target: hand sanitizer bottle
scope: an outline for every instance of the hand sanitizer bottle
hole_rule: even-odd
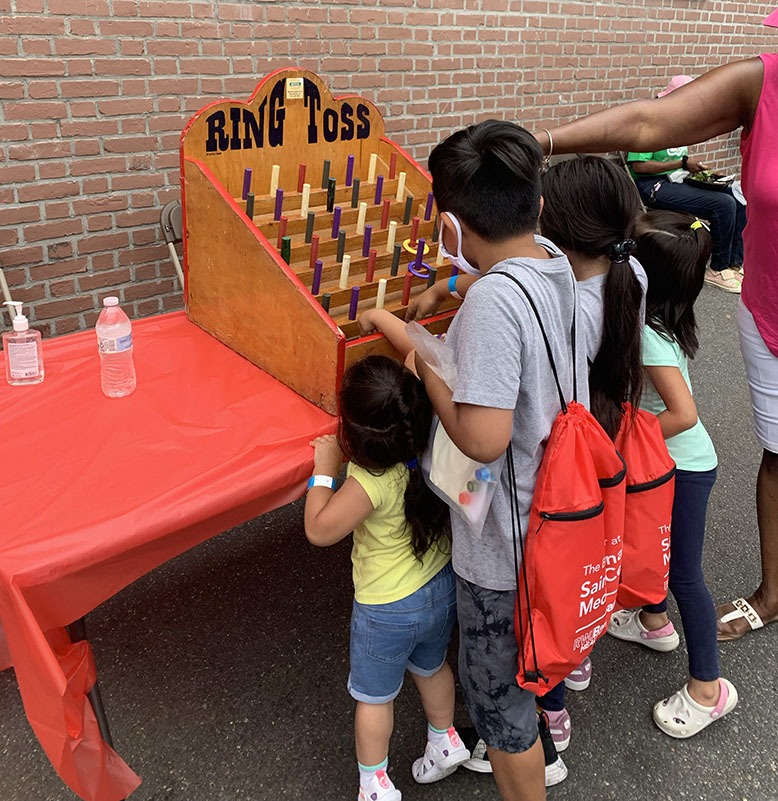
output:
[[[22,303],[17,301],[4,302],[14,307],[16,313],[13,319],[13,332],[7,332],[2,335],[6,376],[8,383],[13,386],[21,386],[40,383],[44,378],[44,370],[42,344],[42,338],[40,332],[29,328],[28,318],[21,313]]]

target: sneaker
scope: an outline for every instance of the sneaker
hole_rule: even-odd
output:
[[[640,608],[631,610],[619,610],[613,614],[608,628],[607,633],[616,638],[625,641],[636,642],[656,651],[667,652],[676,649],[679,644],[679,637],[672,623],[668,622],[665,626],[657,630],[651,631],[647,630],[640,621]]]
[[[707,267],[705,271],[704,283],[717,287],[727,292],[741,294],[742,275],[729,268],[719,271],[715,271]]]
[[[545,771],[545,786],[550,787],[562,782],[568,776],[568,769],[556,750],[545,713],[539,713],[538,718],[539,737],[544,751]],[[487,749],[483,740],[479,738],[474,728],[466,728],[461,731],[462,740],[468,745],[472,757],[461,766],[472,771],[482,773],[492,773],[492,768],[490,763]]]
[[[471,727],[463,728],[460,732],[460,736],[463,742],[470,752],[470,758],[462,764],[462,767],[475,772],[482,773],[492,773],[492,768],[489,759],[487,748],[485,742],[479,738],[475,729]]]
[[[442,743],[443,747],[437,746],[428,741],[425,748],[424,756],[416,760],[412,766],[412,774],[415,781],[424,784],[436,782],[450,775],[461,765],[469,760],[471,756],[470,752],[462,742],[455,728],[451,726],[448,730],[448,744]]]
[[[358,797],[358,801],[402,801],[402,794],[394,785],[384,769],[379,769],[371,780],[367,788],[360,787]]]
[[[736,689],[728,680],[720,678],[720,697],[718,703],[713,707],[702,706],[690,697],[686,684],[677,692],[654,706],[653,717],[656,724],[663,732],[674,738],[687,738],[697,734],[713,722],[732,711],[738,703],[738,695]]]
[[[582,691],[587,689],[590,685],[592,673],[592,664],[590,658],[586,657],[578,667],[572,671],[564,680],[565,686],[569,689],[576,691]]]
[[[545,764],[545,786],[550,787],[558,784],[565,780],[568,774],[568,769],[558,753],[553,738],[549,723],[548,714],[544,711],[538,710],[538,722],[539,738],[543,748]]]
[[[567,749],[570,743],[571,735],[571,722],[569,714],[566,709],[556,711],[551,711],[545,710],[549,723],[550,732],[557,752],[562,752]]]

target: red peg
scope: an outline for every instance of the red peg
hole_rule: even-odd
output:
[[[389,176],[390,180],[396,178],[397,156],[396,152],[390,155]]]
[[[306,163],[300,163],[298,169],[298,173],[297,192],[302,193],[305,181],[306,171]]]
[[[366,270],[366,282],[371,282],[374,280],[375,262],[376,264],[377,253],[376,249],[370,249],[369,253],[368,262]]]
[[[280,249],[282,244],[282,239],[286,234],[288,220],[287,217],[282,215],[280,218],[279,223],[277,243],[277,248]]]
[[[409,302],[411,289],[412,275],[410,272],[406,272],[402,297],[402,305],[407,306]]]
[[[420,219],[418,216],[413,217],[410,238],[410,242],[411,246],[415,248],[417,244],[418,240],[418,234]]]
[[[390,212],[391,208],[391,199],[384,199],[383,202],[382,212],[380,225],[381,229],[386,229],[388,225]]]
[[[316,261],[318,257],[319,241],[319,235],[313,234],[311,241],[311,250],[309,266],[310,269],[313,269]]]

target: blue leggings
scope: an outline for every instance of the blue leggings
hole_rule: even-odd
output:
[[[703,472],[676,470],[675,493],[672,513],[671,552],[669,588],[677,602],[686,639],[690,676],[701,681],[713,681],[719,678],[716,613],[713,601],[706,585],[702,569],[702,557],[708,499],[716,478],[716,469]],[[667,603],[642,607],[647,613],[658,613],[666,611]]]

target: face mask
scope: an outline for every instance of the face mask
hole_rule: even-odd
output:
[[[460,271],[471,275],[480,276],[482,272],[477,268],[472,266],[465,258],[462,253],[462,232],[460,224],[457,218],[451,212],[446,212],[447,218],[453,225],[457,234],[457,254],[453,255],[447,251],[443,242],[443,238],[442,233],[439,240],[440,253],[446,258]]]

